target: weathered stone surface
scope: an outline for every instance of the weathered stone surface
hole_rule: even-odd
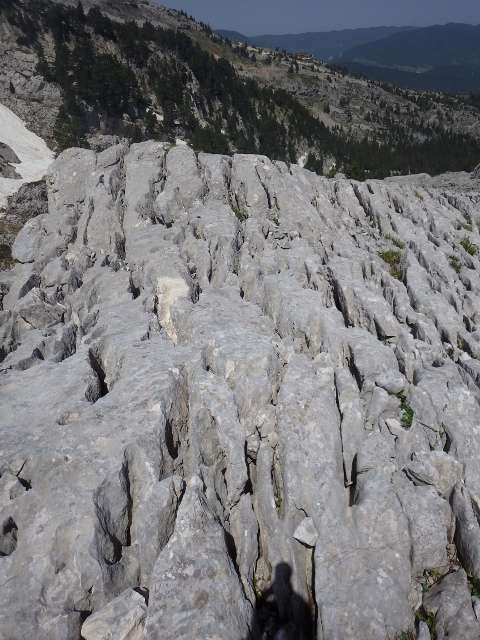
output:
[[[428,595],[424,600],[424,605],[427,611],[435,614],[435,625],[436,637],[440,640],[450,639],[457,640],[476,640],[480,635],[480,624],[477,620],[473,610],[470,591],[465,572],[461,569],[449,574],[433,587]]]
[[[82,626],[81,635],[84,640],[140,640],[144,637],[143,630],[147,609],[144,597],[132,589],[124,592],[110,602],[102,609],[88,618]]]
[[[478,255],[461,247],[467,230],[472,245],[479,245],[479,193],[427,182],[329,180],[263,157],[196,155],[187,147],[148,142],[128,147],[124,142],[102,151],[67,150],[56,161],[47,180],[48,209],[27,223],[14,242],[15,269],[1,274],[0,347],[0,627],[6,638],[49,640],[88,638],[213,638],[245,640],[262,632],[312,640],[385,640],[413,630],[419,606],[435,613],[440,637],[478,638],[478,626],[465,573],[480,579],[478,504],[480,492],[479,354],[480,287]],[[401,252],[402,273],[395,272],[380,254],[389,249]]]
[[[314,547],[318,538],[318,533],[313,522],[312,518],[305,518],[299,525],[296,529],[293,535],[295,539],[303,544],[308,547]]]

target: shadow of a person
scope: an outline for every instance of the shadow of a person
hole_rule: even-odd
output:
[[[314,636],[312,611],[305,600],[294,591],[291,582],[292,571],[288,563],[279,563],[275,569],[274,583],[261,595],[257,602],[252,623],[252,639],[257,640],[313,640]]]

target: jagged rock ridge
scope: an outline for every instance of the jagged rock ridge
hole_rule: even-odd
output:
[[[1,274],[1,310],[0,627],[5,638],[49,640],[116,638],[144,639],[214,638],[244,640],[261,630],[270,637],[283,626],[296,638],[380,640],[415,637],[427,638],[434,625],[437,638],[478,639],[478,602],[470,588],[480,577],[478,498],[480,494],[479,343],[480,286],[477,254],[480,194],[408,182],[327,180],[300,168],[254,156],[195,155],[188,147],[149,142],[103,151],[67,150],[54,162],[47,180],[49,209],[26,223],[13,245],[16,269]],[[276,608],[264,602],[274,595]]]

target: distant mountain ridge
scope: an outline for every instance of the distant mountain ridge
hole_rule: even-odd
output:
[[[444,25],[438,25],[392,34],[384,38],[352,47],[338,58],[352,71],[377,80],[392,82],[400,86],[418,89],[451,92],[480,92],[480,25],[451,23]]]
[[[378,64],[396,66],[412,67],[435,66],[457,64],[480,64],[480,26],[457,23],[450,23],[445,25],[437,25],[395,33],[378,40],[357,45],[346,51],[345,56],[354,59],[365,59]]]
[[[450,23],[425,27],[381,27],[295,34],[246,36],[238,32],[219,30],[219,34],[233,41],[243,41],[256,46],[274,49],[286,50],[293,53],[304,52],[324,60],[334,61],[346,67],[352,72],[374,80],[392,83],[399,86],[419,90],[439,91],[449,93],[480,93],[480,25]]]
[[[392,35],[413,29],[413,27],[406,26],[398,27],[382,27],[351,29],[317,32],[310,32],[295,34],[268,34],[252,36],[246,36],[236,31],[218,30],[217,33],[231,40],[240,40],[257,46],[274,49],[278,48],[293,52],[303,52],[311,54],[320,59],[327,60],[341,56],[347,51],[354,47],[380,40]]]

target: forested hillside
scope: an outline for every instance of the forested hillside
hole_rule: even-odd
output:
[[[297,162],[301,156],[308,158],[307,166],[322,173],[325,158],[333,159],[331,171],[342,171],[355,178],[380,177],[396,173],[421,172],[439,173],[448,170],[470,170],[480,158],[480,143],[469,136],[442,126],[429,126],[422,138],[391,123],[382,139],[367,135],[360,138],[336,126],[330,128],[288,91],[238,73],[241,59],[228,43],[218,44],[218,38],[204,25],[196,26],[208,46],[203,46],[196,34],[152,24],[147,21],[113,19],[94,6],[85,11],[80,3],[75,7],[52,3],[47,0],[0,0],[1,22],[14,32],[19,48],[35,55],[37,60],[35,72],[49,85],[60,90],[61,100],[52,133],[58,150],[74,145],[87,146],[92,133],[113,134],[136,141],[149,138],[173,141],[177,136],[186,139],[198,150],[221,153],[234,152],[258,153],[289,162]],[[10,90],[15,93],[16,87],[10,82]]]

